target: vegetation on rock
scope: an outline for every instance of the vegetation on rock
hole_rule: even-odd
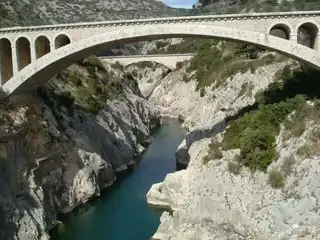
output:
[[[301,135],[305,130],[305,125],[306,119],[317,121],[320,119],[320,97],[318,75],[317,71],[309,70],[302,66],[293,69],[289,66],[282,71],[281,80],[270,84],[267,90],[256,95],[257,107],[252,111],[246,113],[237,119],[230,121],[228,127],[225,132],[223,140],[221,144],[224,150],[235,149],[240,149],[241,154],[238,160],[240,166],[245,166],[254,171],[258,170],[266,172],[268,165],[278,158],[275,146],[276,137],[280,134],[280,125],[283,124],[290,137],[296,137]],[[212,152],[216,152],[218,148],[216,143],[213,139],[206,161],[213,159]],[[313,104],[308,104],[306,100],[312,100]]]
[[[111,70],[112,66],[108,68],[108,65],[104,63],[98,58],[94,56],[90,56],[65,70],[54,78],[55,84],[59,85],[60,91],[60,97],[56,96],[61,100],[60,102],[62,105],[69,106],[76,104],[90,112],[95,113],[105,105],[107,101],[116,98],[121,98],[123,90],[123,83],[127,83],[134,80],[129,76],[124,76],[121,71],[118,76],[112,72],[118,71],[118,68]]]

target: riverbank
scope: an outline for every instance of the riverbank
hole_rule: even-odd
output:
[[[149,207],[145,197],[152,184],[164,180],[167,174],[176,171],[175,152],[179,144],[184,137],[186,131],[180,126],[178,120],[165,118],[162,125],[153,133],[153,140],[142,156],[139,164],[129,173],[119,181],[105,191],[102,192],[100,197],[71,213],[63,220],[64,224],[60,231],[56,232],[53,237],[54,240],[71,240],[75,239],[79,240],[98,239],[118,240],[129,239],[136,239],[147,240],[152,236],[159,226],[161,213]]]

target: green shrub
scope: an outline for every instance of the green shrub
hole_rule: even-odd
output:
[[[93,78],[89,78],[88,81],[88,89],[89,93],[95,95],[97,92],[98,87],[97,82],[97,80]]]
[[[88,88],[82,87],[84,86],[81,86],[77,87],[74,93],[74,95],[75,99],[79,102],[85,102],[89,99],[90,95],[90,94],[87,89]]]
[[[181,69],[183,67],[183,63],[181,62],[177,62],[176,65],[176,69]]]
[[[157,49],[161,49],[167,46],[169,44],[167,42],[159,41],[157,42],[156,43],[156,47]]]
[[[141,69],[148,68],[153,68],[154,64],[153,62],[147,61],[142,61],[144,62],[140,62],[136,63],[136,66]]]
[[[223,157],[222,152],[221,154],[220,147],[222,145],[215,140],[213,138],[212,141],[209,145],[209,149],[208,153],[203,159],[203,164],[207,164],[210,161],[214,159],[219,159]]]
[[[285,181],[284,177],[283,176],[279,170],[275,169],[273,169],[269,174],[268,181],[270,185],[274,188],[278,189],[284,187]]]
[[[268,166],[276,157],[275,143],[276,137],[280,131],[280,125],[289,113],[296,109],[300,109],[305,103],[305,98],[298,96],[292,99],[282,102],[266,105],[261,105],[258,110],[246,114],[242,117],[229,123],[229,126],[226,130],[222,144],[224,149],[234,149],[239,148],[241,151],[240,164],[248,167],[253,171],[258,170],[265,171]]]
[[[131,75],[135,78],[139,77],[138,76],[138,73],[136,69],[134,69],[131,73]]]
[[[80,74],[76,73],[78,72],[72,72],[74,73],[69,73],[68,81],[70,81],[73,85],[77,87],[82,85],[81,77]]]
[[[200,91],[200,97],[204,97],[205,95],[205,88],[201,88]]]
[[[83,60],[81,64],[81,65],[86,67],[90,67],[94,69],[96,69],[100,71],[106,71],[106,70],[103,63],[98,57],[94,56],[89,56],[89,57]],[[92,70],[91,71],[92,73]]]
[[[182,80],[185,82],[189,82],[190,80],[188,77],[188,76],[185,72],[182,77]]]
[[[95,77],[96,71],[96,67],[92,66],[89,66],[86,68],[88,72],[91,76]]]
[[[123,71],[124,67],[123,69],[123,65],[122,65],[117,61],[116,63],[112,64],[111,63],[111,67],[118,70]]]
[[[228,162],[228,171],[236,175],[238,175],[240,173],[241,165],[239,163],[233,162]]]

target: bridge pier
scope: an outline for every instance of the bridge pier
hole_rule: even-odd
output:
[[[32,46],[30,43],[30,47],[31,59],[31,63],[32,63],[36,61],[36,46],[32,44]]]
[[[297,43],[298,42],[298,38],[297,34],[291,34],[290,37],[290,41],[296,42]]]
[[[14,45],[11,47],[12,51],[12,68],[13,76],[15,76],[18,72],[18,63],[17,58],[18,60],[17,55],[17,49],[15,45]]]

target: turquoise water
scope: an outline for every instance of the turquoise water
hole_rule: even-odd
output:
[[[147,204],[145,196],[152,184],[162,181],[165,177],[167,173],[174,172],[176,167],[175,158],[175,150],[183,139],[185,132],[181,127],[176,119],[167,119],[161,127],[154,133],[154,139],[142,157],[142,160],[136,168],[122,180],[113,185],[110,189],[103,193],[99,199],[94,201],[86,206],[70,214],[64,222],[63,227],[60,227],[59,232],[53,239],[58,240],[148,240],[158,228],[160,222],[159,220],[161,213],[150,208]]]

